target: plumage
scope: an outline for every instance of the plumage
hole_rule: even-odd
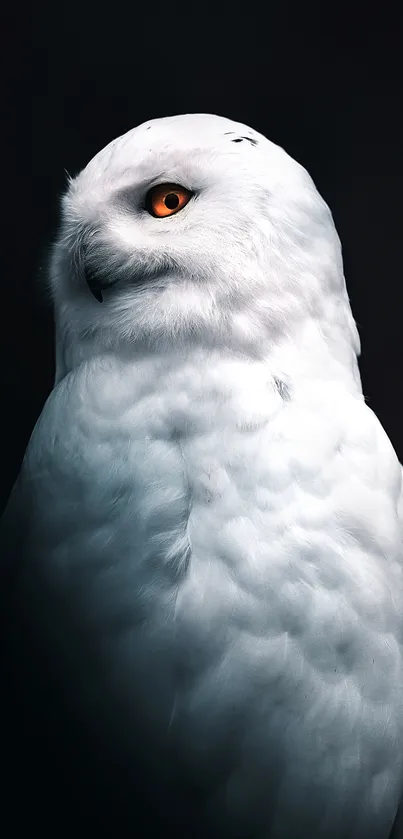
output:
[[[123,755],[135,819],[150,798],[149,826],[162,812],[164,836],[169,828],[231,839],[389,839],[403,789],[403,625],[402,470],[390,441],[363,397],[357,362],[360,345],[345,286],[340,244],[330,212],[304,168],[256,131],[227,119],[203,114],[152,120],[110,143],[69,185],[62,204],[62,224],[48,270],[56,321],[56,382],[35,428],[3,521],[3,567],[8,573],[9,622],[24,627],[19,636],[49,661],[63,692],[103,752]],[[155,184],[180,184],[192,196],[184,208],[165,218],[155,218],[146,210],[145,197]]]

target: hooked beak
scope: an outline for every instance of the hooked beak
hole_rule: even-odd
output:
[[[106,281],[100,273],[85,265],[84,270],[84,274],[86,282],[91,293],[96,300],[101,303],[103,302],[103,291],[108,288],[114,285],[118,282],[118,279]]]

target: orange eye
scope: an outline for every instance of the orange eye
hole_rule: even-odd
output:
[[[173,215],[184,207],[192,197],[192,193],[184,187],[173,184],[161,184],[152,188],[147,195],[146,202],[146,209],[152,215],[159,218]]]

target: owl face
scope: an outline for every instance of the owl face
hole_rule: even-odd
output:
[[[263,334],[277,336],[309,313],[319,317],[329,294],[345,294],[339,242],[330,213],[305,170],[277,146],[247,126],[211,115],[186,115],[147,122],[107,145],[70,184],[63,199],[61,232],[52,256],[50,278],[56,308],[63,311],[77,334],[97,334],[101,343],[146,341],[154,345],[200,338],[207,340],[251,341]]]

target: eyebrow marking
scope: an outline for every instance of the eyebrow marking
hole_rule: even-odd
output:
[[[245,140],[249,142],[254,146],[258,146],[258,142],[255,138],[248,137],[243,136],[235,139],[230,142],[239,143]],[[226,132],[229,133],[234,133],[232,132]]]

